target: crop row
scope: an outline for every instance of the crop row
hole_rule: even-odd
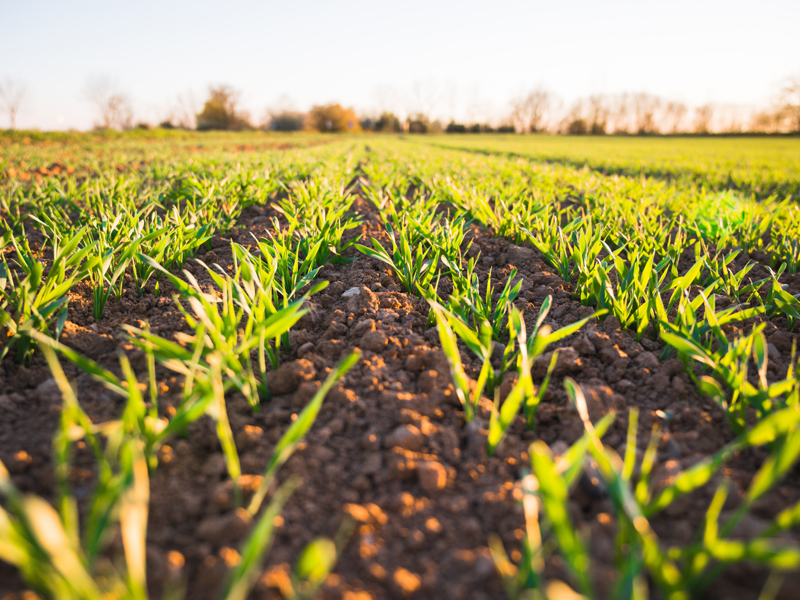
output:
[[[491,456],[520,414],[531,431],[559,355],[556,348],[543,381],[535,383],[531,371],[535,360],[594,319],[614,318],[637,339],[650,338],[683,360],[696,386],[722,406],[737,437],[723,449],[677,475],[671,484],[656,490],[649,479],[661,434],[656,426],[635,478],[637,411],[630,412],[628,450],[621,458],[601,441],[615,416],[592,423],[580,385],[567,378],[563,383],[584,424],[585,435],[558,458],[540,441],[530,446],[530,474],[523,479],[526,531],[522,561],[513,565],[497,538],[490,545],[509,597],[544,597],[544,564],[555,551],[563,557],[581,594],[593,596],[588,553],[564,506],[591,455],[614,503],[619,531],[617,597],[642,598],[648,579],[669,599],[699,595],[724,565],[751,559],[778,573],[800,565],[800,548],[779,544],[773,536],[800,523],[800,505],[788,507],[760,538],[742,541],[729,534],[754,504],[792,468],[800,452],[800,379],[792,361],[784,378],[769,375],[764,323],[769,318],[791,329],[800,315],[800,301],[787,291],[784,277],[797,271],[800,214],[789,200],[748,201],[733,193],[710,193],[691,185],[610,177],[508,157],[474,155],[377,139],[366,152],[344,143],[286,155],[262,155],[246,166],[235,166],[218,156],[199,162],[155,161],[142,173],[5,185],[2,200],[0,316],[5,333],[2,353],[24,363],[38,349],[44,353],[65,400],[54,448],[57,477],[56,511],[41,499],[19,494],[3,468],[0,474],[5,507],[0,515],[1,558],[18,566],[31,583],[55,597],[95,598],[110,590],[132,599],[145,596],[144,540],[149,476],[156,467],[158,447],[204,414],[212,418],[234,487],[242,473],[226,410],[226,394],[242,393],[256,410],[269,396],[267,377],[288,350],[290,328],[304,315],[306,299],[326,286],[317,276],[324,263],[372,259],[388,264],[407,293],[426,299],[451,369],[453,392],[463,405],[465,423],[475,419],[483,396],[492,402],[486,450]],[[59,343],[71,289],[83,280],[91,287],[96,321],[125,287],[156,295],[167,280],[177,292],[173,300],[191,331],[168,340],[144,328],[125,328],[128,341],[147,355],[146,399],[125,355],[120,356],[120,377]],[[557,274],[574,285],[574,298],[591,309],[588,316],[556,330],[545,322],[553,300],[547,297],[536,315],[524,315],[514,304],[522,284],[513,269],[503,282],[479,278],[471,245],[475,227],[537,249]],[[328,390],[359,358],[346,355],[276,446],[258,491],[244,507],[256,522],[223,591],[224,598],[245,598],[269,543],[273,521],[296,483],[283,483],[259,518],[258,514],[278,471],[310,428]],[[768,455],[735,513],[719,524],[728,484],[721,483],[707,512],[703,538],[686,547],[663,548],[647,521],[681,496],[709,483],[738,451],[765,446]],[[268,235],[248,245],[230,242],[235,264],[231,272],[200,263],[214,285],[203,287],[190,271],[175,272],[214,236],[226,235],[249,206],[271,205],[275,212]],[[126,399],[121,419],[100,425],[89,421],[61,370],[53,350]],[[81,526],[67,476],[74,445],[80,441],[92,448],[98,469],[95,491]],[[311,595],[333,566],[337,549],[332,540],[315,540],[298,561],[295,585],[301,595]],[[155,365],[183,377],[183,401],[172,415],[159,410]],[[362,219],[351,210],[357,192],[373,205],[385,233],[380,239],[357,240],[348,235]],[[126,563],[122,574],[97,578],[110,530],[121,527]],[[462,363],[466,351],[482,364],[476,382],[469,381]],[[514,387],[503,398],[499,386],[507,372],[516,374]],[[752,326],[747,334],[730,327],[744,322]]]

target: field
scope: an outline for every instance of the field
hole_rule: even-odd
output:
[[[537,136],[336,136],[138,132],[117,136],[22,134],[0,140],[0,598],[380,599],[793,598],[800,581],[800,382],[796,352],[800,311],[800,140],[789,138],[577,138]]]

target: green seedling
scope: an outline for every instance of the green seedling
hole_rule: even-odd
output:
[[[51,265],[45,275],[45,267],[30,249],[26,239],[17,239],[8,231],[0,240],[0,253],[7,247],[13,247],[16,259],[10,266],[3,253],[0,259],[0,334],[4,338],[0,353],[0,361],[16,347],[16,361],[23,362],[29,360],[33,349],[31,330],[49,334],[54,326],[54,336],[58,338],[65,324],[67,315],[68,292],[74,284],[86,276],[89,267],[85,261],[92,247],[78,249],[87,232],[82,230],[54,251]]]

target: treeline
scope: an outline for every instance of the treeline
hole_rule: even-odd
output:
[[[375,116],[359,116],[353,108],[346,108],[337,103],[315,105],[307,112],[284,108],[268,110],[260,123],[255,123],[248,112],[239,109],[239,93],[229,86],[212,86],[201,111],[192,117],[190,112],[183,111],[183,115],[172,115],[159,126],[163,128],[195,128],[199,130],[251,130],[258,129],[287,132],[299,131],[333,132],[340,133],[369,131],[393,133],[480,133],[491,132],[512,133],[516,130],[512,124],[501,125],[495,128],[486,123],[465,125],[452,122],[446,125],[421,113],[414,114],[402,119],[395,114],[387,111]]]
[[[659,134],[760,133],[800,132],[800,83],[793,89],[787,86],[782,95],[774,100],[772,108],[748,113],[737,107],[709,104],[692,108],[681,102],[662,98],[648,93],[607,95],[597,94],[582,98],[564,108],[552,94],[545,89],[537,89],[512,100],[511,120],[516,131],[548,132],[578,135],[631,134],[648,135]]]
[[[787,81],[779,96],[774,99],[771,108],[745,113],[740,108],[711,104],[695,107],[647,93],[627,94],[597,94],[582,98],[566,106],[550,91],[540,88],[519,95],[510,102],[508,114],[499,124],[444,122],[418,111],[402,118],[387,110],[375,116],[359,116],[353,108],[346,108],[338,104],[315,105],[307,113],[285,108],[269,110],[257,125],[238,106],[238,93],[228,86],[213,86],[201,111],[188,119],[163,122],[162,127],[196,128],[200,130],[221,129],[259,129],[281,131],[356,132],[361,131],[423,133],[511,133],[544,132],[577,135],[627,135],[741,133],[783,133],[800,132],[800,77]]]
[[[460,123],[451,118],[434,118],[434,101],[418,102],[406,107],[406,116],[401,117],[389,110],[359,115],[355,110],[336,103],[314,106],[306,112],[296,110],[286,105],[268,110],[258,120],[242,109],[240,92],[228,85],[210,86],[205,102],[197,103],[191,95],[179,96],[159,122],[162,129],[310,131],[325,132],[354,132],[365,131],[419,133],[515,133],[542,132],[578,135],[627,135],[736,133],[800,133],[800,75],[786,80],[782,89],[773,99],[769,108],[746,112],[740,107],[711,104],[695,107],[647,93],[594,94],[566,104],[549,90],[538,88],[520,94],[509,102],[505,116],[494,123],[480,122]],[[112,130],[149,129],[151,124],[135,119],[129,97],[110,79],[101,77],[88,80],[83,96],[95,108],[95,129]],[[0,108],[6,112],[11,130],[15,129],[17,117],[28,96],[26,87],[18,81],[7,79],[0,81]]]

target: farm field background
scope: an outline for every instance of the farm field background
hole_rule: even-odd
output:
[[[447,147],[523,156],[542,161],[557,162],[576,167],[587,167],[610,175],[645,176],[678,180],[719,190],[734,189],[749,195],[765,198],[774,194],[781,196],[792,195],[796,197],[800,188],[800,141],[795,137],[776,138],[748,137],[622,136],[561,136],[543,135],[513,136],[482,135],[478,136],[439,136],[431,142]]]
[[[86,134],[17,134],[0,139],[0,507],[0,599],[34,590],[43,597],[208,598],[567,598],[570,589],[589,598],[792,598],[800,564],[800,380],[795,359],[800,288],[800,140],[789,138],[580,138],[544,136],[370,136],[143,133],[102,137]]]

